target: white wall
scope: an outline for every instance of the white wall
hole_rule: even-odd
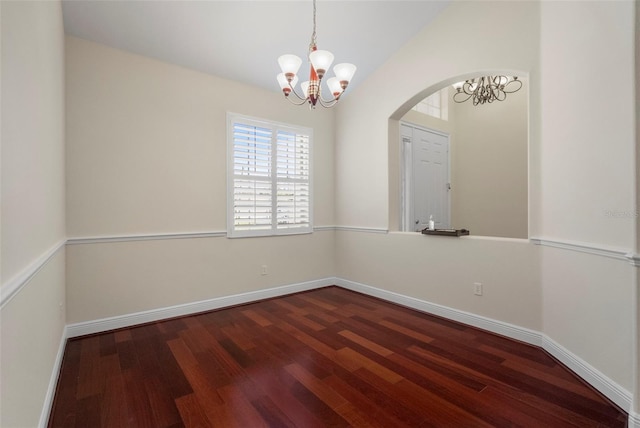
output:
[[[334,224],[334,111],[319,109],[314,111],[291,105],[280,95],[68,36],[67,41],[67,226],[70,238],[226,231],[226,111],[314,128],[314,219],[316,227]],[[135,242],[76,244],[68,247],[68,319],[72,323],[119,315],[333,276],[333,231],[320,231],[311,235],[267,238],[231,239],[220,237]],[[268,276],[260,276],[260,266],[269,265]]]
[[[51,397],[47,396],[65,324],[65,257],[63,244],[65,239],[64,124],[64,40],[60,2],[18,2],[2,1],[0,5],[2,46],[1,85],[2,89],[1,162],[1,252],[2,308],[0,312],[1,336],[0,399],[0,425],[4,427],[30,427],[38,425],[43,408]],[[51,259],[42,264],[49,254]]]

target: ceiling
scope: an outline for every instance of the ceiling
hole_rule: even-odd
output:
[[[66,0],[62,3],[65,33],[131,52],[274,91],[280,90],[275,78],[280,71],[276,60],[281,54],[292,53],[304,58],[307,53],[311,35],[313,6],[311,0],[270,1],[264,0],[206,1],[176,0],[172,1],[108,0]],[[331,51],[335,56],[335,63],[350,62],[359,67],[351,86],[356,86],[377,68],[448,5],[450,0],[431,1],[369,0],[337,1],[317,0],[317,48]],[[300,73],[306,73],[307,68],[304,62]]]

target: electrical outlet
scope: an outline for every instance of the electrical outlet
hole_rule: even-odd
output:
[[[473,283],[474,289],[474,294],[478,296],[482,296],[483,294],[483,288],[482,283],[476,282]]]
[[[268,266],[266,265],[262,265],[261,268],[261,275],[263,275],[263,276],[268,274]]]

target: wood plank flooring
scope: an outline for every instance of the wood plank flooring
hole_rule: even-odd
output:
[[[325,288],[195,315],[70,340],[67,342],[49,427],[104,427],[369,427],[625,427],[628,416],[541,349],[336,287]]]

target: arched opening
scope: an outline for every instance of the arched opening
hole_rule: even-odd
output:
[[[426,88],[406,102],[389,118],[389,172],[390,230],[420,231],[432,218],[438,228],[467,228],[473,235],[528,239],[528,203],[529,87],[526,73],[501,70],[467,74],[453,77]],[[481,76],[498,76],[515,76],[519,90],[500,95],[497,101],[474,104],[473,99],[460,103],[460,97],[453,98],[457,91],[452,84]],[[431,100],[425,108],[421,103],[426,99]]]

